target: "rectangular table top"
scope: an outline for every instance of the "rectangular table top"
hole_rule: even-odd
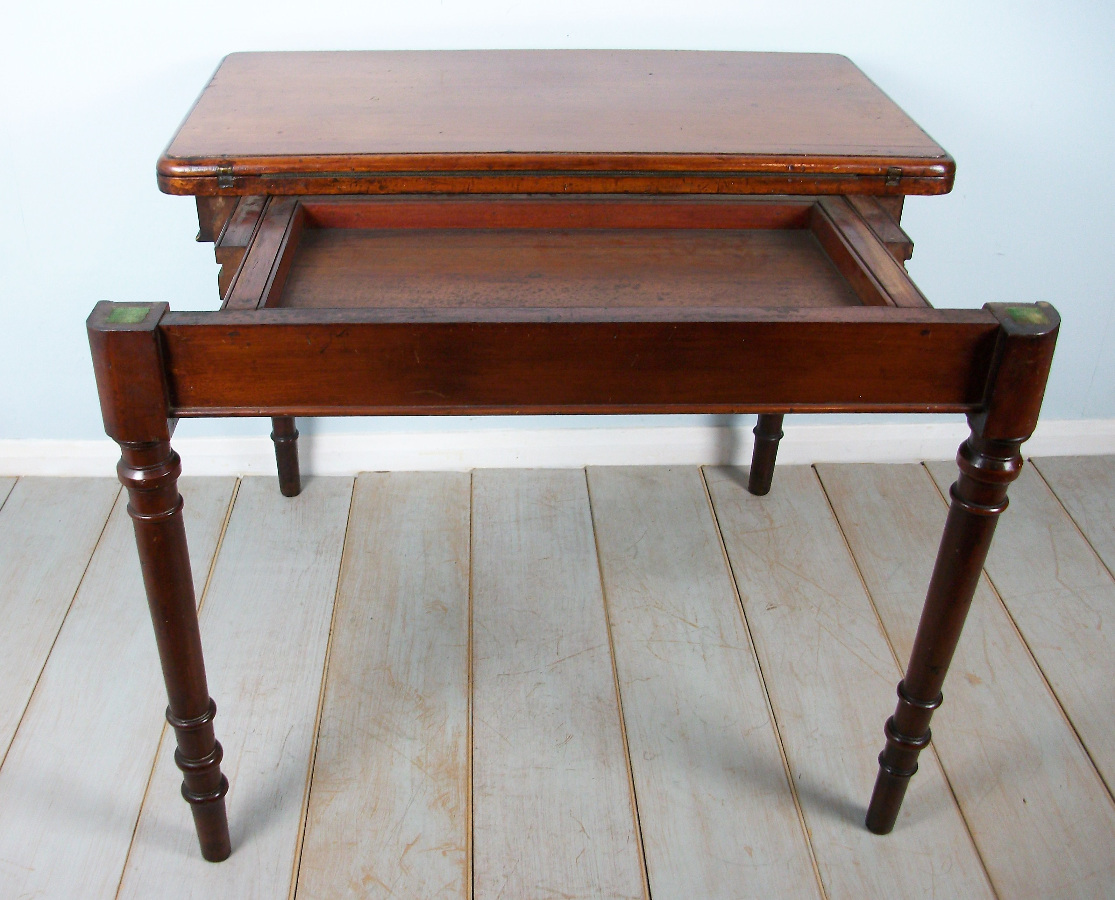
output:
[[[610,190],[668,190],[740,193],[944,193],[952,187],[953,159],[850,61],[839,55],[685,51],[441,51],[237,53],[226,57],[157,164],[161,188],[173,194],[448,192]]]

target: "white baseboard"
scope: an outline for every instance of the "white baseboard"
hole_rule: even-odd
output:
[[[749,424],[744,427],[704,426],[550,427],[344,434],[302,435],[299,447],[303,473],[325,475],[397,470],[459,470],[494,467],[576,467],[594,465],[747,464],[753,442]],[[779,452],[779,463],[793,464],[824,462],[906,462],[952,458],[967,432],[964,422],[795,425],[788,421]],[[119,455],[115,444],[108,440],[0,440],[0,475],[111,476]],[[182,458],[187,475],[274,474],[272,441],[263,433],[257,437],[181,438],[174,443]],[[1024,448],[1026,456],[1115,454],[1115,419],[1044,421]]]
[[[590,465],[747,464],[752,446],[749,422],[745,427],[643,425],[620,427],[481,428],[428,432],[302,435],[299,448],[303,473],[323,475],[347,475],[370,471],[460,470],[497,467],[564,467]],[[962,422],[796,425],[790,419],[778,455],[778,463],[901,463],[952,458],[968,429]],[[101,441],[0,441],[0,475],[113,475],[118,457],[117,447],[106,438]],[[253,437],[184,437],[175,442],[187,475],[273,475],[274,457],[269,436]],[[1063,422],[1043,422],[1025,447],[1026,456],[1058,456],[1115,454],[1115,419],[1070,419]]]

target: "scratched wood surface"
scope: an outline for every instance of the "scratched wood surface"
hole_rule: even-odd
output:
[[[1092,762],[1105,767],[1103,683],[1086,710],[1071,695],[1084,658],[1108,681],[1103,557],[1115,507],[1115,459],[1038,460],[1016,485],[935,724],[934,737],[895,833],[880,840],[862,829],[862,814],[899,668],[908,652],[946,505],[927,470],[918,466],[783,467],[768,498],[750,498],[728,470],[707,470],[711,511],[696,468],[363,475],[353,498],[350,479],[308,479],[306,496],[287,501],[272,479],[184,479],[187,524],[202,615],[219,736],[226,747],[234,855],[220,866],[201,863],[162,725],[164,698],[127,517],[110,479],[107,500],[90,488],[60,516],[19,499],[58,482],[0,479],[0,550],[22,567],[73,568],[75,522],[102,519],[71,599],[0,772],[0,897],[376,896],[376,878],[408,896],[541,896],[530,884],[573,896],[644,897],[644,864],[655,899],[730,896],[850,896],[986,896],[989,876],[999,897],[1110,896],[1115,856],[1115,805]],[[2,636],[21,656],[23,625],[13,616]],[[791,848],[765,869],[757,860],[786,840]],[[752,857],[714,859],[744,843]],[[4,532],[6,516],[19,512],[26,523]],[[450,773],[441,792],[426,772]],[[764,684],[772,705],[755,705]]]
[[[469,896],[468,822],[469,784],[469,696],[468,673],[470,476],[466,473],[375,474],[358,477],[338,596],[325,699],[318,738],[306,832],[297,886],[304,897],[416,897],[465,898]]]
[[[877,767],[876,757],[882,746],[882,723],[893,707],[899,671],[814,470],[807,467],[779,467],[771,493],[763,498],[750,495],[736,471],[706,469],[710,492],[758,652],[825,889],[832,898],[993,896],[970,838],[935,757],[925,754],[894,833],[881,840],[862,826]]]
[[[1115,684],[1115,580],[1035,469],[1028,465],[1011,489],[1009,515],[1002,516],[985,568],[996,590],[1110,790],[1115,788]],[[954,465],[930,462],[927,467],[945,497],[955,476]]]
[[[758,669],[699,471],[695,468],[609,467],[589,469],[593,517],[612,635],[651,893],[655,897],[744,898],[821,896]]]
[[[165,698],[125,494],[119,495],[0,772],[0,897],[114,898],[128,853],[162,727]],[[216,549],[235,483],[233,478],[182,479],[185,523],[194,563],[194,583],[199,597]],[[38,526],[45,530],[53,522],[53,549],[45,553],[62,561],[74,522],[104,508],[103,492],[116,493],[112,479],[91,480],[93,489],[75,491],[90,508],[83,513],[74,507],[63,517],[48,516]]]
[[[998,893],[1004,897],[1093,897],[1109,895],[1115,876],[1115,805],[998,596],[984,578],[979,586],[944,687],[945,702],[934,717],[933,742]],[[923,466],[822,466],[817,469],[890,639],[902,665],[906,665],[946,513],[946,504]]]

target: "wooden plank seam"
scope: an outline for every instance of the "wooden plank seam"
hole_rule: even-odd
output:
[[[119,487],[116,498],[108,507],[108,512],[80,576],[76,583],[65,613],[60,619],[49,649],[43,657],[33,688],[29,693],[18,722],[10,740],[0,755],[0,768],[1,770],[10,750],[15,743],[27,711],[34,697],[55,645],[75,600],[106,530],[112,512],[119,498]],[[1,512],[15,486],[15,480],[0,503]]]
[[[316,708],[310,759],[308,765],[296,844],[288,893],[288,900],[294,900],[297,894],[298,880],[306,834],[309,805],[320,735],[320,729],[326,696],[330,660],[337,616],[338,602],[346,561],[350,552],[348,540],[355,508],[356,479],[353,479],[353,485],[342,543],[342,550],[337,572],[337,582],[334,589],[333,603],[320,682],[318,703]]]
[[[701,483],[718,538],[719,548],[728,573],[734,599],[750,644],[760,683],[775,737],[784,772],[795,807],[813,869],[815,878],[822,897],[828,898],[828,893],[824,885],[809,830],[786,752],[779,724],[768,689],[766,676],[757,650],[757,646],[746,613],[736,577],[726,546],[721,526],[707,481],[705,467],[700,465],[699,470]]]
[[[617,668],[610,607],[608,600],[591,487],[587,469],[582,469],[585,479],[585,484],[592,527],[598,575],[605,616],[605,623],[618,712],[622,744],[631,800],[638,854],[642,873],[645,896],[647,900],[651,898],[649,874],[646,858],[643,831],[633,770],[622,697],[622,691]]]

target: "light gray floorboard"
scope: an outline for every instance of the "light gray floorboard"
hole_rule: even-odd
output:
[[[299,896],[309,898],[468,898],[471,884],[469,851],[469,694],[468,673],[470,477],[467,473],[376,473],[358,477],[338,598],[298,884]]]
[[[4,758],[108,518],[120,486],[114,479],[23,478],[11,491],[0,510],[0,645],[0,758]]]
[[[779,756],[766,742],[772,713],[756,706],[756,676],[764,678],[820,878],[828,897],[983,896],[990,890],[973,839],[1001,897],[1107,897],[1115,880],[1115,806],[1079,739],[1105,767],[1106,577],[1098,561],[1112,532],[1113,458],[1037,462],[1072,523],[1029,468],[1016,486],[987,566],[1005,601],[982,583],[934,725],[934,741],[954,789],[929,750],[893,835],[869,836],[861,821],[899,674],[867,592],[902,663],[907,658],[946,508],[925,467],[819,466],[843,535],[811,470],[780,467],[771,496],[754,499],[723,469],[706,473],[732,566],[715,562],[697,469],[598,469],[585,472],[478,472],[470,524],[466,474],[364,476],[350,519],[351,479],[310,479],[302,499],[281,498],[274,479],[247,479],[232,516],[201,616],[219,737],[225,745],[234,854],[222,865],[202,864],[166,735],[152,773],[165,701],[128,518],[114,482],[103,479],[101,523],[82,551],[59,479],[0,479],[0,578],[38,597],[41,585],[71,581],[45,648],[29,653],[9,632],[0,667],[27,655],[42,670],[0,772],[0,897],[112,897],[128,860],[124,897],[284,897],[302,866],[300,897],[376,895],[377,877],[412,897],[467,893],[476,852],[476,896],[644,897],[643,850],[656,899],[750,895],[753,885],[779,884],[767,896],[806,896],[817,880],[801,857],[768,849],[800,829]],[[199,594],[224,527],[233,479],[183,479],[188,532]],[[724,589],[730,576],[741,593],[749,631]],[[747,674],[749,639],[762,666]],[[55,508],[30,495],[58,490]],[[330,682],[321,686],[330,641]],[[945,484],[950,466],[930,466]],[[747,838],[761,820],[762,844]]]
[[[1064,507],[1110,571],[1115,575],[1115,456],[1105,456],[1045,458],[1032,461]]]
[[[4,503],[9,495],[17,480],[15,477],[6,477],[0,477],[0,509],[2,509]]]
[[[0,774],[0,898],[107,898],[115,896],[160,735],[166,701],[125,495],[121,493],[64,623]],[[233,479],[182,479],[186,527],[193,554],[195,587],[200,595],[236,483]]]
[[[820,891],[809,848],[779,748],[777,735],[700,473],[697,468],[607,467],[589,469],[591,504],[608,609],[651,892],[657,898],[819,897]]]
[[[476,898],[644,898],[643,871],[624,747],[584,471],[572,470],[477,470],[473,476],[473,758],[474,888]]]

